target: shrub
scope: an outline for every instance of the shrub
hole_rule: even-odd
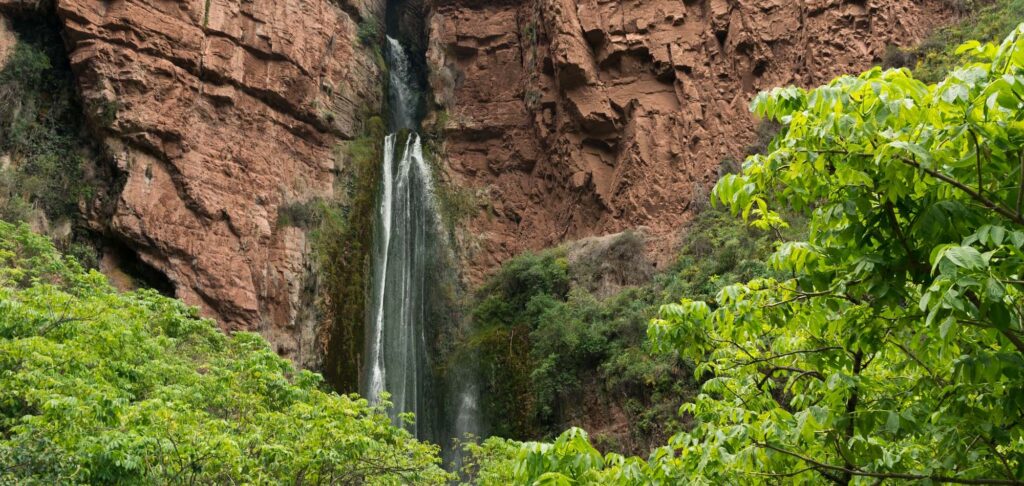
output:
[[[313,229],[322,221],[321,206],[326,203],[318,199],[308,201],[285,204],[278,207],[277,227],[296,227],[306,229]]]
[[[451,478],[438,467],[437,447],[415,441],[406,430],[393,425],[383,409],[371,407],[359,396],[341,396],[323,391],[320,375],[293,369],[290,363],[278,357],[260,336],[248,333],[221,334],[210,320],[199,319],[197,310],[148,289],[124,294],[113,290],[99,272],[85,273],[73,258],[59,256],[45,238],[32,234],[26,227],[0,224],[0,484],[278,484],[287,483],[444,484]]]
[[[679,294],[712,297],[721,287],[750,278],[772,274],[764,263],[780,235],[750,228],[720,209],[708,209],[688,223],[677,263],[657,275],[647,275],[607,296],[591,285],[611,268],[636,269],[634,258],[642,252],[643,241],[629,231],[570,263],[564,248],[524,254],[505,263],[480,289],[471,306],[472,330],[460,345],[461,353],[478,356],[482,379],[482,414],[495,434],[520,440],[551,438],[566,427],[595,419],[586,415],[585,404],[601,400],[610,415],[617,408],[627,418],[627,429],[603,437],[603,445],[618,444],[631,453],[646,453],[649,447],[664,439],[681,423],[677,408],[695,393],[697,384],[686,362],[674,356],[650,354],[645,339],[648,320],[657,312],[658,304]],[[806,230],[797,222],[780,236],[788,239]]]
[[[366,17],[358,24],[357,33],[357,38],[362,45],[366,46],[372,46],[379,43],[383,30],[379,21],[375,18],[371,17]]]
[[[966,41],[974,39],[988,42],[999,40],[1024,17],[1024,0],[944,0],[949,6],[963,15],[961,20],[950,25],[937,29],[917,48],[915,55],[917,62],[913,70],[916,78],[929,83],[934,83],[939,81],[963,59],[955,53],[956,48]]]
[[[755,127],[755,131],[756,137],[754,142],[745,148],[745,156],[766,153],[769,148],[771,143],[781,128],[780,124],[772,120],[761,119]]]
[[[85,181],[83,149],[89,145],[81,136],[81,113],[75,97],[70,72],[62,55],[50,42],[58,42],[40,32],[33,35],[21,35],[7,64],[0,73],[0,153],[9,154],[12,161],[5,177],[5,194],[0,195],[10,206],[26,202],[40,206],[50,219],[71,218],[77,215],[79,200],[89,198],[93,191]],[[12,207],[3,211],[8,216],[19,216],[22,211]]]
[[[904,49],[898,46],[890,44],[886,46],[882,59],[882,66],[887,69],[894,68],[913,68],[917,61],[917,55],[914,50]]]
[[[73,78],[63,48],[63,44],[56,26],[20,20],[17,33],[18,41],[7,63],[0,72],[0,154],[10,158],[6,168],[0,168],[0,218],[9,221],[26,221],[33,217],[33,211],[41,210],[50,222],[71,221],[74,234],[71,239],[61,243],[77,245],[76,252],[88,242],[80,221],[79,205],[96,197],[93,182],[87,178],[86,166],[93,152],[93,144],[84,131],[81,108],[76,95]],[[94,266],[96,258],[88,258],[87,265]]]

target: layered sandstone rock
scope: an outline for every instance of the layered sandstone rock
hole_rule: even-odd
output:
[[[463,240],[472,251],[469,275],[475,280],[511,255],[568,240],[646,226],[661,255],[669,255],[677,232],[695,204],[706,201],[709,188],[717,178],[721,160],[742,158],[746,147],[756,139],[756,122],[747,109],[757,91],[791,83],[809,88],[844,73],[858,72],[879,61],[887,45],[911,45],[948,17],[940,2],[905,0],[840,1],[836,0],[511,0],[488,2],[473,0],[435,0],[429,31],[428,64],[438,112],[434,122],[444,126],[446,162],[455,185],[475,187],[486,203]]]
[[[305,232],[276,224],[278,211],[284,205],[332,195],[335,176],[345,161],[338,158],[337,143],[358,136],[362,115],[381,109],[380,70],[371,51],[358,45],[358,23],[383,14],[384,0],[58,0],[55,6],[88,117],[113,158],[122,184],[112,189],[113,196],[107,207],[88,208],[97,229],[123,242],[145,262],[169,277],[177,296],[218,320],[225,329],[263,332],[282,354],[313,366],[322,350],[315,349],[317,328],[311,288],[314,284]],[[3,0],[1,7],[9,11],[33,9],[33,2]]]

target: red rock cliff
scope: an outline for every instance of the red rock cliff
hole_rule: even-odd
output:
[[[906,0],[831,1],[739,0],[435,0],[429,26],[428,62],[437,111],[436,122],[444,126],[448,172],[457,185],[476,188],[487,209],[472,221],[463,242],[470,251],[469,278],[476,279],[511,255],[573,239],[646,225],[666,254],[693,204],[705,201],[723,159],[742,159],[744,148],[754,141],[756,121],[748,112],[749,101],[758,91],[788,84],[814,86],[841,74],[862,71],[880,59],[887,45],[911,45],[948,16],[939,2]]]
[[[578,238],[646,226],[665,252],[695,203],[705,199],[723,158],[738,158],[756,136],[747,103],[758,90],[791,83],[808,86],[871,66],[889,44],[911,45],[945,17],[939,0],[795,1],[772,0],[434,0],[429,6],[427,54],[435,112],[431,123],[443,126],[447,173],[454,183],[477,190],[484,210],[464,228],[463,242],[470,251],[467,274],[475,280],[515,253]],[[55,0],[72,64],[89,117],[123,176],[109,207],[91,208],[97,229],[117,238],[172,281],[178,296],[219,320],[226,329],[262,332],[282,354],[314,367],[322,354],[314,295],[316,283],[304,231],[275,224],[282,205],[330,196],[340,167],[335,144],[358,135],[362,114],[381,109],[380,71],[370,50],[358,46],[358,23],[383,14],[385,0]],[[50,3],[33,0],[0,0],[0,12],[26,11]]]
[[[370,50],[358,46],[358,22],[383,15],[384,0],[57,0],[55,5],[85,108],[122,176],[123,186],[116,187],[112,207],[93,209],[96,228],[123,242],[173,283],[176,295],[219,321],[225,329],[264,333],[281,354],[313,366],[321,355],[315,306],[309,287],[316,287],[303,230],[277,226],[277,214],[282,205],[331,195],[338,168],[346,163],[336,155],[335,145],[358,134],[363,114],[380,110],[380,71]],[[38,2],[1,0],[0,9],[22,14]]]

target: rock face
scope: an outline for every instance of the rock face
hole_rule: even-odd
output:
[[[695,206],[704,201],[724,159],[738,159],[757,136],[747,103],[758,90],[791,83],[807,87],[872,65],[890,44],[911,45],[946,17],[939,0],[427,0],[412,2],[428,11],[426,48],[433,99],[430,125],[441,130],[449,183],[474,190],[484,209],[465,226],[462,242],[470,251],[466,275],[476,281],[511,255],[575,239],[643,227],[656,252],[668,255],[676,232]],[[358,136],[365,113],[381,111],[381,71],[371,50],[358,45],[359,24],[384,15],[385,0],[0,0],[0,59],[9,52],[12,38],[7,17],[53,9],[61,20],[71,62],[90,122],[111,155],[119,183],[104,201],[86,209],[96,230],[111,236],[169,279],[177,296],[198,306],[227,330],[261,331],[283,355],[312,367],[322,355],[324,330],[314,304],[316,283],[304,230],[277,225],[281,208],[332,194],[339,171],[346,163],[336,144]]]
[[[950,16],[938,1],[890,0],[848,1],[722,0],[435,0],[429,26],[428,63],[437,112],[433,121],[444,132],[447,167],[455,185],[476,188],[487,209],[472,221],[464,242],[471,249],[469,277],[475,281],[511,255],[573,239],[646,226],[658,254],[669,255],[676,233],[695,204],[703,204],[724,160],[739,160],[757,137],[756,121],[748,111],[750,99],[760,90],[790,84],[810,87],[844,73],[858,72],[879,61],[888,44],[911,45]]]
[[[55,5],[87,114],[113,158],[122,184],[112,189],[112,199],[103,207],[87,208],[97,229],[121,241],[143,261],[168,276],[176,295],[219,321],[224,329],[264,333],[281,354],[312,367],[320,355],[316,312],[310,287],[315,287],[304,231],[276,224],[280,207],[332,194],[336,175],[345,162],[335,146],[358,135],[363,114],[381,110],[380,70],[371,51],[360,46],[357,36],[359,22],[383,16],[384,0],[113,0],[57,0]],[[3,0],[0,9],[28,9],[33,2]]]

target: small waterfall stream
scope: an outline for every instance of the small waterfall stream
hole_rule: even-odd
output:
[[[425,299],[429,267],[436,223],[431,190],[432,184],[429,170],[424,163],[420,138],[412,132],[400,147],[398,143],[398,134],[392,133],[386,138],[381,201],[377,242],[374,252],[374,297],[368,353],[367,395],[374,401],[384,390],[391,394],[393,417],[409,411],[417,415],[416,434],[428,432],[429,414],[421,412],[428,399],[423,388],[429,384],[427,373],[427,303]]]
[[[442,268],[446,249],[436,206],[431,170],[425,162],[421,138],[416,132],[419,97],[415,76],[405,51],[396,39],[387,37],[387,58],[389,68],[390,133],[385,140],[383,150],[382,185],[373,253],[373,273],[371,301],[368,310],[366,360],[364,364],[364,396],[377,403],[382,392],[390,393],[392,405],[391,418],[398,425],[402,413],[414,413],[416,421],[408,427],[418,438],[438,443],[451,454],[450,438],[477,432],[476,390],[469,384],[444,384],[433,369],[435,357],[430,354],[441,326],[452,325],[444,320],[445,312],[435,312],[446,303],[439,302],[445,273]]]

